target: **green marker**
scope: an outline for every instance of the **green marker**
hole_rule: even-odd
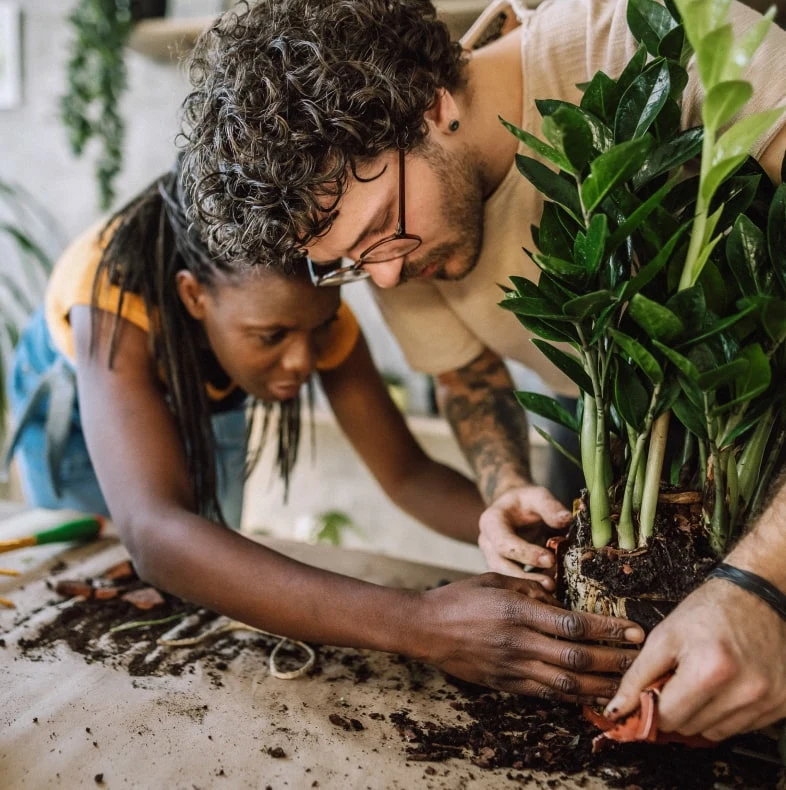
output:
[[[56,527],[42,531],[26,537],[0,541],[0,553],[2,553],[21,548],[56,542],[88,541],[98,537],[104,525],[104,519],[100,516],[90,516],[69,521]]]

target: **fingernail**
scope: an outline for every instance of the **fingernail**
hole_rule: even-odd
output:
[[[630,627],[625,630],[624,635],[625,640],[632,642],[637,642],[641,641],[643,637],[643,633],[640,628]]]
[[[553,564],[553,554],[545,553],[539,556],[539,567],[551,567]]]
[[[616,718],[619,708],[620,702],[615,698],[608,704],[604,711],[604,715],[608,718],[612,719]]]

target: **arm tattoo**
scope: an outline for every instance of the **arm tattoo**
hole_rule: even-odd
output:
[[[477,477],[479,490],[488,504],[507,490],[531,482],[529,462],[528,428],[526,414],[515,398],[513,381],[501,358],[487,349],[477,358],[461,369],[438,376],[440,406],[451,427],[464,454]]]

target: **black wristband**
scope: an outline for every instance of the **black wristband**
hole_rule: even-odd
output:
[[[725,563],[721,563],[708,574],[707,579],[714,578],[723,579],[732,583],[745,590],[754,594],[771,606],[782,617],[786,621],[786,595],[764,578],[754,573],[740,569]]]

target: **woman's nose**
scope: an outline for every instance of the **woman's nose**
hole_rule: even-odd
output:
[[[401,272],[404,262],[404,256],[392,260],[378,263],[369,264],[365,264],[363,268],[377,286],[381,288],[389,288],[394,287],[399,284]]]
[[[305,380],[314,370],[316,365],[316,353],[310,337],[304,337],[297,339],[289,345],[284,354],[281,361],[283,368],[292,373],[296,373]]]

